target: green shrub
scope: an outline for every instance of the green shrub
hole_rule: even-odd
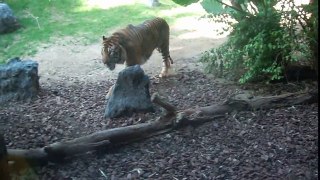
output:
[[[224,10],[221,4],[219,3],[215,0],[202,0],[201,3],[202,7],[209,13],[218,13],[222,11],[224,11]]]
[[[305,34],[300,31],[297,25],[299,18],[299,12],[295,11],[296,6],[292,2],[292,0],[286,0],[291,2],[290,11],[284,11],[284,5],[280,11],[274,8],[277,1],[250,1],[238,0],[232,7],[233,11],[229,15],[238,22],[232,24],[226,19],[219,20],[231,24],[232,31],[227,42],[219,48],[213,49],[207,52],[205,52],[200,61],[206,64],[206,71],[221,76],[226,73],[228,77],[243,83],[255,80],[273,80],[282,78],[283,72],[286,66],[293,61],[298,61],[297,54],[302,54],[306,58],[310,58],[310,49],[307,44]]]
[[[173,2],[179,5],[186,6],[191,4],[194,3],[198,2],[200,0],[172,0]]]

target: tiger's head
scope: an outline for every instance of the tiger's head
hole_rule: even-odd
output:
[[[111,37],[107,38],[104,36],[102,37],[103,43],[102,41],[103,46],[101,52],[102,57],[102,61],[110,70],[114,70],[116,64],[122,64],[126,61],[126,57],[127,58],[125,49],[119,44],[117,38],[113,38]]]

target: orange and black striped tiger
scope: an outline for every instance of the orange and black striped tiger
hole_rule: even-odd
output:
[[[168,76],[168,70],[173,62],[170,56],[169,49],[169,26],[165,20],[158,17],[153,19],[146,21],[139,25],[135,26],[130,24],[125,28],[119,30],[115,32],[109,37],[102,36],[103,43],[102,52],[101,50],[102,57],[102,61],[110,70],[114,69],[116,64],[125,64],[126,66],[130,66],[138,64],[142,65],[149,59],[153,52],[155,48],[162,54],[163,60],[163,67],[161,72],[160,77]]]

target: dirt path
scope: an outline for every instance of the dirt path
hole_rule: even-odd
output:
[[[36,55],[30,58],[39,62],[39,75],[41,76],[40,83],[47,83],[60,81],[68,84],[76,81],[89,82],[99,81],[109,79],[115,79],[117,75],[124,67],[124,65],[118,65],[114,71],[110,71],[102,64],[100,55],[101,47],[99,40],[95,43],[91,45],[82,45],[79,40],[72,38],[64,38],[46,48],[41,48]],[[225,38],[217,36],[217,32],[213,31],[215,25],[204,20],[198,20],[194,18],[183,18],[171,25],[170,46],[171,56],[174,60],[173,73],[177,73],[179,69],[191,70],[196,68],[200,70],[202,69],[197,61],[200,54],[205,51],[213,47],[217,47],[225,41]],[[150,76],[158,75],[160,72],[162,64],[160,53],[155,50],[153,54],[146,64],[142,66],[146,73]],[[187,25],[192,23],[192,26]]]

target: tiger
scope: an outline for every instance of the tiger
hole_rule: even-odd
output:
[[[170,67],[173,62],[172,58],[170,57],[169,46],[169,34],[170,30],[168,24],[163,18],[157,17],[156,18],[147,20],[140,24],[135,26],[131,24],[127,25],[127,27],[116,31],[109,37],[102,36],[102,48],[101,52],[102,58],[102,62],[111,70],[115,69],[116,64],[125,64],[126,66],[141,65],[145,63],[150,57],[156,48],[162,55],[163,62],[163,66],[159,77],[165,77],[169,76],[168,72]]]

